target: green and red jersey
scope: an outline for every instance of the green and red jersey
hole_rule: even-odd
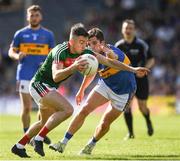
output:
[[[73,64],[76,59],[76,58],[80,56],[80,54],[72,53],[70,53],[70,47],[68,42],[63,42],[65,43],[59,44],[54,48],[51,50],[47,57],[45,61],[39,69],[35,75],[33,79],[33,81],[37,82],[41,82],[47,84],[51,87],[53,87],[58,88],[59,84],[63,81],[65,80],[65,79],[59,82],[54,82],[52,75],[52,64],[55,63],[63,63],[64,67],[64,68],[68,67]],[[83,54],[93,54],[92,50],[86,49],[82,52],[81,56]]]

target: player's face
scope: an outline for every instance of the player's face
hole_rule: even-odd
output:
[[[93,38],[89,38],[88,42],[88,46],[94,51],[100,53],[101,52],[101,48],[99,47],[103,44],[99,41],[101,40],[99,40],[95,37],[91,37]]]
[[[130,24],[125,22],[124,24],[123,22],[122,29],[122,33],[125,38],[133,38],[135,35],[135,28],[134,24]]]
[[[83,36],[80,36],[76,37],[73,39],[71,41],[72,48],[74,53],[76,53],[80,54],[85,50],[87,43],[88,38]]]
[[[29,11],[27,14],[27,20],[31,26],[32,27],[38,27],[39,26],[41,21],[42,21],[42,14],[38,11]]]

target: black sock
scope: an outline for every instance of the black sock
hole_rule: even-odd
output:
[[[146,122],[150,122],[150,113],[148,108],[148,113],[144,114],[143,112],[143,116],[145,117]]]
[[[127,108],[125,112],[124,111],[124,116],[126,124],[128,128],[129,134],[133,134],[131,135],[135,134],[133,132],[133,118],[132,113],[130,108]]]
[[[23,128],[24,133],[26,133],[26,132],[29,128],[30,127],[26,128]]]

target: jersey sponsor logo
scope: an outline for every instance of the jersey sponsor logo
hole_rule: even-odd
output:
[[[37,40],[38,34],[32,33],[33,39],[33,40]]]
[[[130,49],[129,52],[133,55],[138,55],[139,51],[139,49]]]
[[[67,67],[73,64],[76,59],[77,58],[66,58],[66,60],[64,62],[64,66]]]
[[[23,38],[29,38],[31,36],[29,34],[25,34],[24,33]]]
[[[21,44],[20,45],[20,51],[26,53],[30,55],[47,55],[49,52],[49,48],[48,44],[39,44],[27,43],[23,43]]]

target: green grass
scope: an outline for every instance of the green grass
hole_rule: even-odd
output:
[[[123,138],[126,134],[127,130],[122,116],[114,122],[109,133],[100,140],[93,152],[91,156],[84,157],[76,155],[79,151],[86,143],[92,135],[94,131],[95,127],[100,119],[100,116],[94,115],[90,115],[82,128],[74,137],[69,143],[67,147],[66,146],[66,151],[62,154],[52,151],[45,144],[45,149],[46,157],[40,157],[34,152],[32,147],[28,145],[26,146],[27,152],[31,157],[29,160],[82,160],[86,159],[99,160],[126,160],[130,159],[135,160],[176,160],[180,159],[180,116],[174,114],[168,115],[154,116],[152,117],[155,130],[155,135],[149,138],[146,133],[146,128],[144,119],[141,114],[136,114],[134,118],[134,126],[135,134],[136,138],[128,141],[124,141]],[[19,140],[22,134],[20,119],[18,116],[0,115],[0,160],[26,160],[14,155],[10,152],[11,147]],[[60,125],[53,131],[49,135],[53,142],[57,142],[58,140],[62,138],[70,120],[70,119]],[[33,112],[32,116],[33,120],[32,122],[36,121],[36,116]]]

